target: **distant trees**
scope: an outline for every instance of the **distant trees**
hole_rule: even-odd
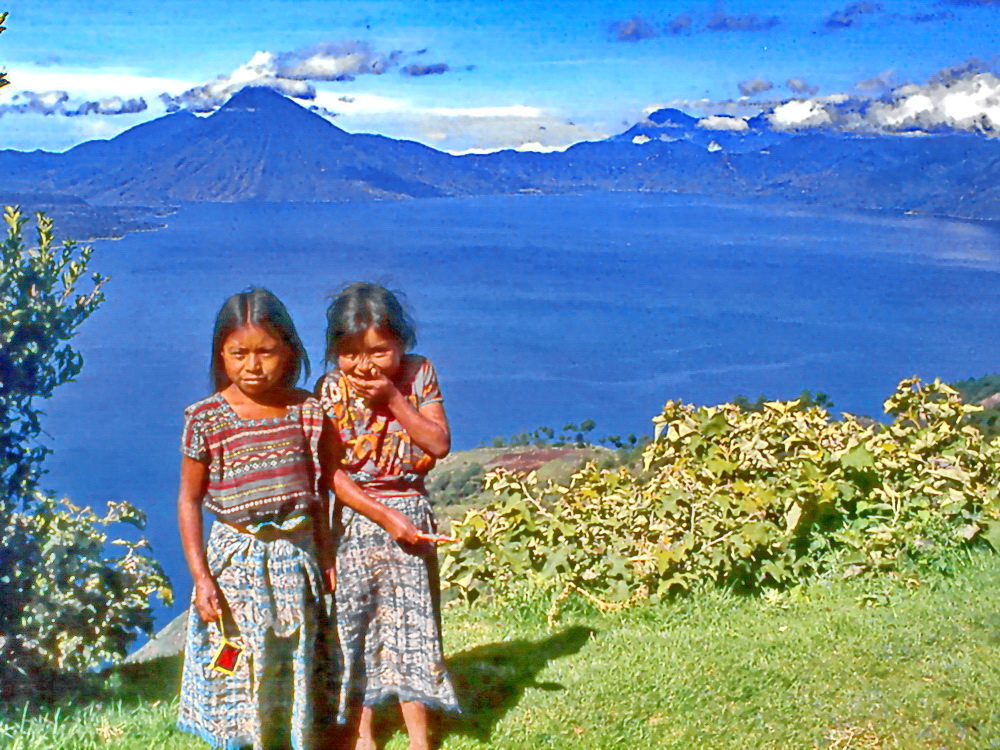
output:
[[[804,410],[814,407],[819,407],[828,411],[832,411],[834,404],[831,398],[824,392],[818,392],[814,394],[808,390],[803,390],[797,400],[799,409]],[[732,403],[744,411],[763,412],[766,402],[775,400],[760,394],[756,400],[752,402],[745,395],[739,395],[733,399]]]
[[[103,514],[56,499],[40,488],[44,460],[50,450],[39,442],[42,415],[36,401],[51,396],[55,388],[79,375],[83,364],[81,355],[69,343],[79,326],[101,305],[106,278],[94,273],[88,291],[78,293],[93,251],[68,241],[56,246],[51,219],[37,213],[37,245],[27,246],[22,233],[27,220],[16,208],[6,208],[7,237],[0,245],[0,699],[9,698],[15,682],[11,673],[33,675],[90,668],[121,657],[139,631],[152,632],[151,601],[154,594],[169,602],[170,587],[159,565],[145,552],[146,541],[109,540],[107,526],[119,521],[142,529],[145,516],[127,502],[110,503]]]

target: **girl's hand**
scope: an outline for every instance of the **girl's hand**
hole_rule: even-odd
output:
[[[195,606],[203,622],[215,622],[222,614],[219,590],[212,576],[206,576],[197,580],[195,584]]]
[[[387,508],[386,518],[383,526],[396,542],[412,545],[420,541],[420,531],[410,520],[406,515],[394,509]]]
[[[323,568],[323,577],[327,592],[332,594],[335,593],[336,587],[336,570],[335,566],[331,566]]]
[[[356,371],[347,377],[350,386],[362,399],[371,404],[378,404],[386,402],[398,394],[398,390],[392,380],[388,378],[376,367],[372,366],[369,370],[362,372]]]

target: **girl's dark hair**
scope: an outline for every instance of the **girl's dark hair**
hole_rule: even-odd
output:
[[[370,327],[380,328],[393,334],[407,352],[416,342],[415,325],[395,294],[381,285],[368,282],[356,282],[346,286],[333,297],[327,311],[326,351],[325,356],[327,362],[332,364],[336,361],[338,345],[343,339],[363,332]]]
[[[267,289],[253,288],[246,291],[235,294],[225,301],[216,318],[213,336],[210,375],[215,391],[225,389],[231,382],[226,374],[222,357],[223,346],[230,334],[246,325],[251,324],[264,328],[283,341],[293,351],[282,385],[289,387],[294,386],[303,374],[308,378],[310,371],[308,356],[287,310],[280,300]]]

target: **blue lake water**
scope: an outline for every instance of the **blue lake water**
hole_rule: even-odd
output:
[[[953,380],[1000,371],[994,336],[1000,317],[1000,227],[987,223],[647,194],[499,197],[343,204],[185,205],[162,230],[96,243],[94,270],[112,274],[105,305],[86,323],[77,341],[86,361],[83,374],[45,405],[52,455],[46,484],[81,504],[128,498],[148,513],[154,550],[176,584],[180,609],[190,585],[177,538],[174,506],[182,409],[207,394],[210,338],[215,313],[227,295],[251,285],[265,285],[286,301],[313,359],[313,380],[320,373],[327,296],[345,282],[373,278],[405,291],[419,327],[417,351],[434,359],[442,380],[457,448],[472,447],[495,436],[593,418],[597,435],[649,432],[650,419],[668,398],[715,404],[742,394],[792,398],[804,389],[829,393],[839,410],[876,415],[897,381],[912,374]]]

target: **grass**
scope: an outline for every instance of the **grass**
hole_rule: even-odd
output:
[[[602,616],[578,604],[568,610],[555,632],[545,629],[546,602],[536,599],[496,606],[446,610],[445,632],[451,670],[467,713],[442,722],[442,750],[501,748],[826,748],[830,750],[898,748],[1000,748],[1000,602],[1000,556],[979,553],[956,566],[951,577],[817,584],[761,600],[715,590],[667,604]],[[204,743],[174,731],[177,660],[137,679],[134,673],[121,673],[120,700],[102,704],[78,698],[77,705],[0,719],[0,746],[26,750],[38,748],[205,748]],[[382,725],[386,750],[401,750],[407,746],[394,712],[387,712]]]

